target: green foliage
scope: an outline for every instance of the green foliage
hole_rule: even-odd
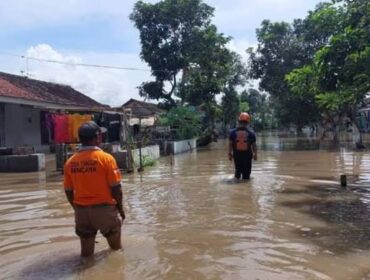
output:
[[[241,93],[240,98],[241,102],[246,104],[249,106],[243,110],[240,111],[247,111],[251,116],[251,124],[255,130],[261,130],[266,129],[275,128],[275,124],[274,120],[275,118],[273,109],[271,105],[271,101],[268,95],[261,93],[257,89],[249,88],[251,89],[245,90]]]
[[[140,32],[140,38],[142,46],[141,57],[144,61],[148,63],[152,70],[152,74],[155,78],[155,82],[143,83],[140,89],[140,95],[158,100],[160,99],[174,106],[175,102],[173,98],[177,84],[177,76],[181,70],[186,69],[193,59],[193,46],[196,42],[196,33],[208,28],[214,9],[200,0],[163,0],[157,3],[152,4],[139,1],[135,4],[134,9],[130,17]],[[170,88],[167,92],[166,85]]]
[[[370,89],[370,36],[368,31],[370,27],[370,6],[368,1],[357,0],[353,1],[336,1],[337,5],[327,4],[323,5],[321,9],[311,14],[305,21],[311,21],[313,27],[318,26],[326,29],[324,44],[320,47],[317,47],[315,52],[307,63],[302,67],[294,70],[285,77],[290,86],[291,91],[299,96],[306,97],[313,97],[324,116],[331,116],[332,122],[335,122],[333,116],[349,116],[353,121],[356,114],[357,106],[361,103],[366,94]],[[317,25],[317,19],[324,19]],[[314,34],[314,29],[306,31]]]
[[[307,65],[300,68],[298,68],[286,75],[286,80],[288,81],[291,90],[293,94],[300,95],[310,97],[312,97],[313,93],[313,86],[315,77],[314,74],[313,69],[311,65]]]
[[[260,87],[271,95],[276,114],[282,124],[295,123],[298,127],[307,124],[322,120],[330,116],[332,123],[347,115],[353,120],[358,105],[370,89],[370,3],[365,0],[336,0],[331,3],[321,3],[303,19],[296,19],[293,24],[283,23],[272,23],[268,21],[264,21],[257,33],[259,44],[256,50],[250,49],[250,76],[261,80]]]
[[[162,115],[159,120],[160,125],[166,126],[170,126],[175,132],[175,140],[181,140],[188,139],[196,137],[200,135],[201,125],[201,115],[193,108],[185,107],[176,107],[171,109],[166,113]]]
[[[152,70],[155,81],[143,83],[139,88],[140,95],[146,97],[162,101],[162,107],[169,108],[179,105],[176,98],[180,98],[181,105],[203,106],[210,124],[212,126],[218,113],[215,109],[215,96],[245,83],[246,69],[241,61],[241,57],[227,48],[230,38],[218,32],[216,26],[211,23],[214,9],[200,0],[163,0],[153,4],[145,3],[141,1],[137,2],[130,17],[140,32],[141,46],[142,44],[141,56],[144,61],[148,63]]]
[[[207,116],[208,126],[213,126],[216,118],[220,114],[220,110],[216,103],[215,98],[219,93],[234,91],[235,87],[245,84],[246,74],[246,70],[244,65],[241,61],[241,57],[237,54],[227,49],[226,44],[231,40],[218,33],[215,26],[211,26],[202,33],[198,33],[199,36],[197,41],[199,45],[195,46],[196,58],[195,63],[191,64],[183,77],[183,82],[179,90],[179,95],[185,103],[195,106],[201,106]]]
[[[239,108],[239,112],[248,112],[250,108],[248,102],[240,102]]]
[[[144,155],[142,159],[142,161],[143,167],[154,166],[156,162],[154,159],[153,159],[148,155]]]
[[[235,127],[237,123],[237,119],[238,115],[240,112],[240,100],[238,95],[236,91],[232,90],[233,91],[228,91],[223,95],[221,103],[223,125],[228,126]]]
[[[317,51],[327,44],[329,39],[335,34],[336,34],[342,30],[341,17],[343,16],[343,12],[342,8],[335,6],[330,3],[319,3],[316,7],[314,11],[310,11],[307,17],[303,20],[299,19],[295,20],[293,24],[295,33],[298,39],[304,44],[302,49],[306,56],[307,62],[311,60],[315,53]]]
[[[198,45],[194,45],[194,61],[186,70],[186,75],[184,78],[184,82],[181,87],[179,95],[187,102],[192,105],[199,105],[206,101],[211,101],[215,95],[221,92],[226,81],[232,59],[230,51],[225,47],[229,40],[229,39],[218,33],[215,26],[210,26],[209,28],[201,32],[196,32]]]
[[[252,127],[257,130],[261,130],[271,128],[275,128],[276,124],[274,115],[274,111],[271,105],[271,101],[269,97],[265,94],[260,93],[258,90],[251,88],[252,89],[245,90],[239,95],[234,91],[226,92],[223,97],[221,105],[222,109],[223,122],[225,126],[236,127],[238,118],[241,112],[248,112],[251,116],[252,121],[251,122]]]
[[[337,113],[338,113],[338,115],[348,102],[351,102],[352,97],[351,94],[346,94],[335,92],[328,92],[324,93],[321,93],[316,95],[316,99],[319,106],[329,113]]]
[[[250,55],[249,64],[249,76],[254,79],[260,79],[260,88],[271,96],[271,105],[275,112],[275,116],[279,121],[281,125],[295,124],[299,128],[315,120],[316,105],[314,100],[304,100],[299,96],[292,94],[287,81],[285,79],[286,75],[298,67],[303,66],[307,59],[307,54],[303,49],[302,42],[298,38],[293,26],[284,22],[273,23],[269,21],[265,20],[257,31],[257,36],[259,44],[256,50],[250,48],[248,51]]]

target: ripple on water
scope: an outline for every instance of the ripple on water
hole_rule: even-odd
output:
[[[143,174],[124,175],[123,186],[127,219],[123,227],[125,253],[112,254],[107,248],[105,240],[99,235],[96,246],[96,261],[91,265],[81,264],[79,260],[79,243],[74,234],[73,212],[66,201],[60,181],[62,177],[53,173],[4,175],[0,184],[0,273],[6,279],[184,279],[317,279],[360,279],[368,274],[368,265],[370,261],[369,218],[370,193],[367,187],[369,180],[370,154],[357,152],[295,151],[260,151],[259,160],[255,162],[251,181],[238,183],[233,180],[233,165],[226,158],[227,142],[220,141],[210,149],[174,157],[172,166],[168,158],[162,158],[153,168],[147,168]],[[352,175],[348,189],[339,189],[339,176],[344,173]],[[285,148],[295,144],[289,140]]]

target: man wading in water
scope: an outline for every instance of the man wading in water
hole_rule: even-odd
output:
[[[247,126],[250,121],[250,117],[248,113],[242,112],[239,117],[239,128],[234,129],[230,132],[229,141],[229,160],[232,160],[234,157],[235,169],[235,178],[239,180],[242,174],[242,180],[246,180],[250,179],[250,177],[252,166],[252,158],[257,161],[257,156],[256,137],[255,133],[250,130]]]
[[[121,176],[115,160],[111,155],[106,153],[99,148],[102,137],[100,128],[95,122],[91,121],[82,125],[78,131],[80,140],[82,144],[82,148],[66,162],[64,169],[64,188],[68,200],[74,209],[75,213],[75,230],[80,239],[81,247],[81,257],[88,257],[94,255],[95,238],[98,230],[102,233],[107,240],[111,249],[118,250],[122,248],[121,241],[121,221],[118,216],[118,213],[124,221],[125,215],[122,205]]]

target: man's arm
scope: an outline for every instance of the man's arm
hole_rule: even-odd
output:
[[[114,198],[117,204],[116,205],[118,211],[123,221],[124,219],[125,221],[125,212],[124,212],[122,203],[123,197],[121,188],[121,184],[119,184],[112,187],[111,188],[112,197]]]
[[[72,178],[71,178],[68,167],[68,162],[64,167],[64,181],[63,183],[66,197],[71,206],[74,208],[74,203],[73,205],[74,199],[74,195]]]
[[[232,160],[233,156],[233,144],[232,140],[229,140],[228,151],[229,160]]]
[[[74,208],[74,203],[73,205],[74,198],[74,194],[72,189],[66,189],[65,192],[66,196],[68,200],[68,201],[73,208]]]
[[[229,138],[228,151],[228,155],[230,162],[233,158],[233,148],[234,144],[233,146],[234,140],[234,131],[231,131],[229,134],[229,135],[228,139]]]
[[[114,200],[115,198],[117,209],[123,221],[125,219],[125,215],[122,204],[123,197],[121,187],[121,176],[120,171],[115,160],[110,154],[107,163],[107,179],[108,183],[111,187],[111,193]]]
[[[255,141],[251,146],[252,147],[253,159],[256,160],[257,160],[257,146]]]

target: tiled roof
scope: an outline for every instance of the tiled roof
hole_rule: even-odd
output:
[[[78,91],[69,86],[36,80],[25,77],[0,72],[0,96],[9,97],[27,100],[67,106],[95,108],[109,108],[109,106],[100,103]]]
[[[163,111],[154,104],[137,100],[135,99],[130,99],[129,101],[122,105],[122,109],[125,110],[130,109],[131,111],[132,116],[141,117],[146,117],[151,116],[162,113]]]

